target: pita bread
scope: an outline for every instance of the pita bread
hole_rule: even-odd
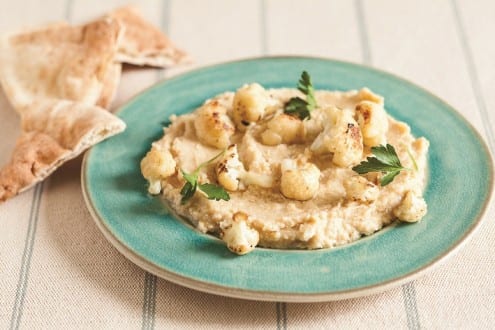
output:
[[[124,130],[125,126],[124,122],[114,115],[102,108],[97,106],[90,106],[83,103],[64,100],[45,100],[32,104],[28,109],[24,109],[21,116],[21,123],[22,131],[27,132],[33,131],[42,132],[49,135],[63,147],[77,152],[82,150],[101,141],[107,137],[111,136]]]
[[[125,129],[125,123],[117,117],[102,108],[68,100],[57,100],[53,99],[36,102],[21,111],[21,120],[23,132],[19,138],[9,163],[0,170],[0,201],[3,201],[27,189],[44,179],[64,163],[80,154],[89,147],[111,136],[121,132]]]
[[[0,82],[9,101],[21,116],[22,132],[9,163],[0,170],[0,202],[18,194],[44,179],[65,162],[77,156],[89,147],[125,129],[125,123],[105,109],[110,106],[120,81],[122,62],[140,65],[167,67],[187,60],[187,55],[176,47],[158,29],[147,22],[129,6],[115,11],[101,19],[82,26],[71,26],[66,23],[55,23],[42,28],[0,38]]]
[[[109,109],[111,104],[115,97],[116,92],[119,86],[122,69],[122,64],[115,62],[111,66],[107,72],[103,80],[103,88],[100,97],[97,102],[97,105],[105,109]]]
[[[7,165],[0,170],[0,201],[2,202],[16,195],[21,191],[30,187],[43,178],[49,175],[50,172],[59,166],[59,159],[63,159],[69,154],[69,150],[64,149],[48,135],[38,132],[24,132],[18,140],[10,161]]]
[[[107,18],[82,26],[74,27],[67,25],[57,25],[35,31],[4,37],[0,42],[0,80],[7,96],[14,108],[18,110],[27,106],[35,100],[44,99],[65,99],[95,105],[105,93],[105,100],[114,93],[109,91],[103,93],[105,79],[115,81],[115,70],[114,61],[118,43],[123,31],[121,25],[115,20]]]
[[[190,62],[190,58],[186,53],[175,46],[168,37],[161,32],[158,28],[148,22],[139,14],[135,8],[128,6],[117,9],[106,16],[117,20],[125,27],[123,37],[119,44],[116,60],[120,62],[143,66],[146,65],[165,68],[173,66],[180,63]]]

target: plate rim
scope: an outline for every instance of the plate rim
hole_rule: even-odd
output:
[[[494,161],[491,151],[482,135],[463,115],[446,101],[424,88],[406,79],[389,72],[363,64],[315,56],[281,55],[267,56],[250,57],[200,66],[159,81],[137,93],[124,103],[118,107],[114,114],[118,115],[123,109],[149,91],[176,79],[180,79],[184,76],[196,74],[217,67],[232,64],[269,59],[298,59],[302,60],[307,59],[326,61],[359,67],[399,80],[413,86],[448,107],[449,111],[460,119],[474,135],[487,156],[489,172],[489,187],[487,195],[478,215],[460,238],[449,248],[428,263],[413,271],[398,277],[374,284],[351,289],[333,291],[305,293],[296,293],[245,289],[219,285],[215,283],[186,276],[161,267],[153,263],[131,249],[116,236],[112,232],[108,227],[91,200],[87,185],[87,176],[88,160],[94,148],[90,148],[84,155],[81,169],[81,183],[83,198],[93,220],[104,236],[119,252],[132,262],[141,268],[159,277],[179,285],[192,289],[212,294],[234,298],[262,301],[295,302],[318,302],[342,300],[377,294],[399,286],[413,280],[438,267],[445,263],[447,259],[457,253],[476,233],[483,223],[488,207],[493,199],[494,183]]]

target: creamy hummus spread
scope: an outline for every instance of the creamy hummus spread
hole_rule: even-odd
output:
[[[150,194],[160,194],[177,214],[186,218],[202,232],[211,233],[223,239],[230,250],[239,254],[247,253],[257,246],[274,248],[317,249],[339,246],[356,240],[363,236],[372,234],[397,219],[412,222],[420,220],[426,214],[426,204],[422,196],[425,183],[428,142],[425,138],[414,138],[408,125],[389,116],[384,110],[384,99],[366,88],[344,92],[322,90],[314,93],[318,105],[304,121],[284,112],[284,105],[294,96],[304,97],[297,89],[265,89],[257,83],[243,86],[235,92],[226,92],[206,101],[202,106],[191,113],[179,116],[171,116],[171,124],[164,129],[164,136],[152,144],[151,149],[141,162],[142,175],[148,180]],[[357,173],[352,168],[372,156],[371,147],[392,144],[404,169],[388,185],[381,185],[382,172]],[[221,153],[219,157],[199,170],[198,183],[212,183],[223,187],[230,194],[230,200],[210,200],[199,189],[186,203],[181,203],[181,190],[185,183],[183,172],[191,173],[201,164]]]

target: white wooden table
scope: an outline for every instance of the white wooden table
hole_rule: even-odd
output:
[[[459,253],[426,276],[388,292],[368,297],[338,302],[306,304],[271,303],[238,300],[201,293],[175,285],[145,272],[125,259],[106,241],[93,222],[83,201],[80,184],[81,157],[62,167],[45,182],[0,206],[0,328],[85,328],[89,329],[164,328],[213,329],[230,328],[316,328],[495,328],[495,209],[492,204],[485,215],[484,224]],[[495,2],[488,0],[461,1],[331,0],[292,1],[276,0],[243,1],[237,0],[150,0],[137,3],[146,17],[160,27],[195,58],[195,65],[164,71],[149,69],[125,69],[114,107],[118,107],[135,94],[159,80],[196,67],[228,60],[264,55],[283,54],[320,56],[367,64],[401,76],[431,91],[458,109],[482,133],[493,154],[495,146]],[[2,0],[0,14],[0,33],[55,20],[82,23],[128,1],[69,0]],[[0,91],[0,165],[6,163],[19,133],[19,119]]]

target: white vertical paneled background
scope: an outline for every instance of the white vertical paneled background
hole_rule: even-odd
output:
[[[489,134],[489,144],[492,148],[492,152],[495,152],[495,110],[495,95],[494,91],[495,81],[495,45],[488,40],[487,34],[491,31],[495,31],[495,2],[492,1],[482,5],[477,1],[452,1],[456,8],[458,34],[463,44],[464,56],[466,63],[467,69],[470,74],[470,79],[477,106],[481,112],[486,114],[485,123],[485,128],[492,130]]]
[[[295,54],[327,57],[356,62],[362,62],[362,54],[359,36],[355,6],[353,1],[345,1],[341,0],[333,1],[318,0],[302,1],[273,0],[275,1],[266,1],[266,28],[267,54]],[[353,22],[351,25],[345,22]]]
[[[174,39],[192,54],[197,64],[203,65],[247,57],[259,56],[261,52],[261,36],[260,7],[258,1],[231,0],[213,0],[206,3],[202,0],[192,0],[190,1],[174,1],[171,6],[171,12],[172,28]]]

